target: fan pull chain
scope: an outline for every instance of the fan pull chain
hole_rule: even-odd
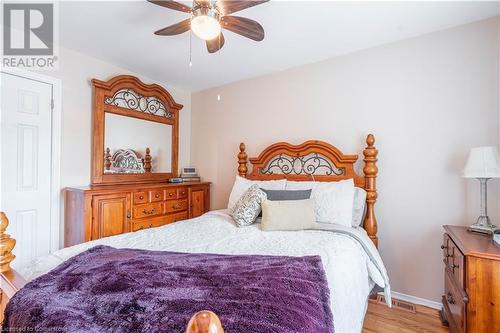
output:
[[[189,67],[192,67],[192,33],[190,29],[190,40],[189,57]]]

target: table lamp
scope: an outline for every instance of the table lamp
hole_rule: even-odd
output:
[[[487,181],[492,178],[500,178],[500,158],[496,147],[490,147],[482,147],[472,148],[470,151],[469,156],[462,175],[465,178],[477,178],[480,182],[480,215],[475,223],[469,227],[469,231],[472,231],[491,234],[497,227],[491,224],[490,220],[487,214]]]

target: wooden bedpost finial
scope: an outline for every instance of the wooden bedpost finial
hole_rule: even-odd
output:
[[[150,154],[150,148],[146,148],[146,152],[144,160],[144,168],[145,172],[151,172],[152,167],[151,162],[152,162],[152,158]]]
[[[376,164],[377,160],[378,150],[374,147],[375,139],[373,135],[369,134],[366,139],[367,146],[363,152],[365,165],[363,169],[365,177],[365,189],[367,192],[366,202],[367,204],[366,213],[363,226],[368,235],[376,246],[378,246],[377,229],[377,221],[375,216],[374,207],[377,199],[376,178],[378,173],[378,169]]]
[[[220,320],[216,314],[212,312],[207,310],[203,310],[196,313],[192,316],[187,326],[186,333],[224,333]]]
[[[16,241],[7,234],[5,232],[9,224],[9,221],[7,217],[4,212],[0,212],[0,272],[6,272],[11,269],[10,264],[15,258],[15,257],[12,253],[13,248],[15,247]]]
[[[373,134],[368,134],[367,139],[366,137],[366,142],[368,147],[373,147],[375,142],[375,138],[374,138]]]
[[[248,171],[247,166],[247,157],[248,157],[245,151],[245,147],[246,148],[244,143],[240,143],[239,150],[240,148],[240,151],[238,155],[238,165],[239,163],[238,172],[239,176],[246,178],[247,172]]]
[[[105,166],[106,170],[110,170],[111,164],[112,164],[111,159],[110,148],[108,148],[110,147],[106,148],[105,161]]]

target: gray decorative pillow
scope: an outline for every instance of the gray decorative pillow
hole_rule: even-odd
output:
[[[311,195],[312,189],[304,190],[267,190],[261,188],[261,190],[267,194],[267,200],[274,201],[302,200],[310,199]]]
[[[266,199],[266,195],[263,191],[258,188],[260,187],[256,184],[248,188],[238,200],[230,212],[230,214],[233,219],[238,227],[244,226],[252,225],[261,211],[261,206],[262,202]]]

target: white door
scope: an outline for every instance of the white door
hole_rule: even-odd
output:
[[[14,268],[24,266],[36,257],[49,253],[51,246],[51,214],[56,213],[51,211],[51,175],[52,89],[52,85],[13,74],[1,72],[1,186],[0,209],[5,212],[10,220],[10,224],[7,231],[17,242],[14,252],[16,258],[12,264]]]

